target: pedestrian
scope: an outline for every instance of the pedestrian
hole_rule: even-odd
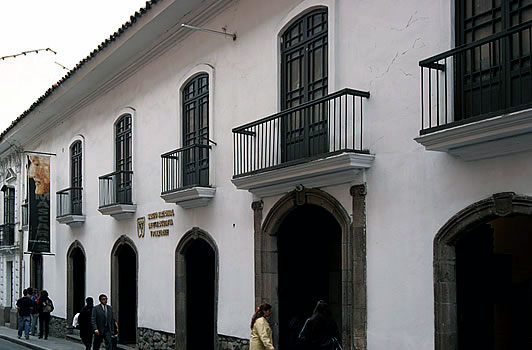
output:
[[[53,303],[48,294],[47,290],[42,290],[40,296],[38,305],[39,317],[39,339],[43,338],[43,335],[45,340],[48,339],[50,318],[50,314],[54,309]]]
[[[273,342],[272,337],[272,331],[270,326],[266,318],[271,315],[271,305],[264,303],[259,306],[256,311],[252,317],[251,322],[251,329],[250,350],[274,350]]]
[[[23,330],[24,330],[25,338],[27,340],[29,339],[29,335],[31,319],[31,312],[34,307],[34,305],[31,299],[28,294],[28,290],[24,289],[23,293],[23,297],[17,300],[16,304],[18,312],[18,338],[21,339]]]
[[[311,317],[307,319],[300,333],[299,337],[304,349],[311,350],[341,350],[341,340],[336,322],[335,322],[327,303],[321,299],[317,304]]]
[[[79,314],[78,318],[78,322],[80,331],[80,336],[84,345],[86,350],[91,350],[93,338],[92,319],[91,321],[92,316],[93,304],[94,302],[92,297],[86,297],[86,305],[82,309]]]
[[[113,315],[113,311],[111,306],[107,305],[108,298],[105,294],[101,294],[99,297],[100,304],[93,307],[91,317],[92,329],[94,333],[94,350],[99,350],[102,340],[105,344],[106,350],[112,350],[112,336],[114,333],[114,327],[115,323]]]
[[[33,289],[33,293],[28,293],[28,295],[31,295],[31,299],[34,303],[34,307],[31,314],[31,318],[30,335],[35,336],[37,332],[37,326],[39,318],[39,315],[37,307],[39,298],[37,289]]]

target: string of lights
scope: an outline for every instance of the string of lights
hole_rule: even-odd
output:
[[[38,49],[26,51],[23,51],[23,52],[11,55],[0,57],[1,60],[3,60],[11,58],[15,58],[21,56],[25,56],[28,54],[34,53],[37,54],[42,51],[48,51],[53,53],[54,55],[58,53],[50,48],[44,48],[42,49]]]

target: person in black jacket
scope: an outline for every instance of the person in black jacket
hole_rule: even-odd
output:
[[[53,303],[51,299],[50,299],[46,290],[42,290],[37,307],[39,314],[39,339],[41,339],[44,335],[44,339],[47,339],[49,332],[50,314],[54,309]]]
[[[317,304],[311,317],[307,319],[300,333],[299,338],[301,343],[305,349],[310,350],[341,349],[341,340],[337,325],[333,318],[332,314],[326,302],[320,299]]]
[[[86,297],[86,305],[82,309],[78,317],[78,320],[80,332],[80,336],[84,345],[85,345],[86,350],[91,350],[93,338],[92,319],[91,321],[93,305],[94,302],[92,297]]]

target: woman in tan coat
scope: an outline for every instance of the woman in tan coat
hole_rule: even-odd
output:
[[[274,350],[273,342],[272,337],[272,332],[269,324],[265,317],[270,317],[271,311],[271,305],[267,304],[261,304],[257,309],[251,320],[251,331],[250,350]]]

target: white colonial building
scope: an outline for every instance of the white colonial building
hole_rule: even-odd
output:
[[[24,113],[0,137],[0,177],[4,199],[0,275],[0,299],[6,316],[23,286],[46,288],[55,304],[56,332],[64,331],[86,297],[109,293],[120,327],[120,342],[144,349],[174,348],[182,350],[247,348],[250,318],[258,303],[273,304],[272,324],[276,349],[289,350],[303,320],[310,315],[317,300],[327,300],[339,326],[345,350],[493,348],[528,348],[532,341],[532,235],[532,66],[531,62],[532,2],[468,0],[434,1],[270,0],[152,0]],[[50,254],[30,253],[25,219],[27,154],[50,154],[51,223]]]

